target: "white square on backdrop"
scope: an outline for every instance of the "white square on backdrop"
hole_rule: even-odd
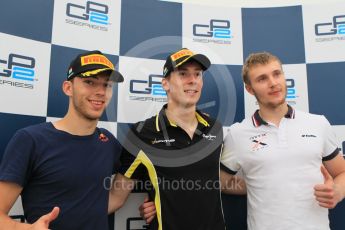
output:
[[[68,0],[58,0],[60,1],[55,1],[52,38],[52,43],[57,45],[87,50],[101,50],[106,53],[117,55],[119,54],[120,32],[121,10],[121,0],[96,0],[92,1],[80,0],[76,0],[72,1]]]
[[[125,81],[118,85],[118,106],[117,110],[118,112],[117,121],[123,123],[135,123],[139,121],[144,120],[158,113],[163,105],[166,103],[166,96],[165,92],[162,88],[161,84],[164,61],[160,60],[137,58],[120,56],[119,61],[119,71],[125,76]]]
[[[222,6],[218,7],[206,7],[202,5],[184,3],[183,6],[182,18],[183,34],[182,42],[183,46],[188,48],[197,53],[202,53],[209,57],[212,64],[227,64],[242,65],[243,63],[242,28],[242,23],[241,8],[231,8]]]
[[[51,48],[51,44],[0,33],[0,61],[0,97],[7,100],[1,100],[0,103],[1,111],[7,113],[40,116],[46,116],[47,112],[48,89],[50,60]]]
[[[305,5],[302,7],[303,13],[303,21],[305,45],[306,61],[307,63],[334,62],[345,61],[345,10],[345,3],[337,3],[335,4],[325,4]]]

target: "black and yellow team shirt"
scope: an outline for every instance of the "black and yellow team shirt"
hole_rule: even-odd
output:
[[[148,191],[150,199],[156,204],[157,216],[148,229],[155,230],[224,230],[225,226],[222,212],[219,179],[219,165],[223,136],[222,127],[219,123],[196,110],[198,125],[192,140],[186,132],[168,119],[165,113],[166,104],[157,115],[134,125],[129,132],[121,158],[122,167],[121,171],[126,177],[138,180],[137,188],[144,188]]]

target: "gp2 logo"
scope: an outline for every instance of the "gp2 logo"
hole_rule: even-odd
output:
[[[8,57],[8,60],[1,60],[0,58],[0,63],[3,64],[7,64],[6,68],[5,68],[1,71],[0,72],[0,77],[11,77],[14,79],[16,79],[28,81],[34,81],[35,71],[34,69],[35,65],[35,59],[31,57],[26,56],[12,53],[10,53]]]
[[[338,34],[343,35],[345,35],[345,15],[339,15],[333,17],[332,22],[322,23],[315,24],[315,33],[317,36],[332,35]]]
[[[166,93],[162,87],[161,82],[161,80],[164,77],[161,75],[150,74],[148,80],[135,80],[135,79],[130,81],[130,93],[137,94],[151,94],[155,96],[166,96]],[[160,80],[156,80],[159,79],[160,79]]]
[[[66,12],[67,16],[74,18],[75,18],[92,22],[97,24],[108,25],[108,12],[109,10],[107,5],[102,4],[90,1],[86,1],[86,6],[76,5],[78,4],[68,3],[67,5]]]
[[[194,24],[193,27],[193,35],[199,37],[210,37],[224,39],[228,39],[232,37],[230,27],[230,22],[229,20],[225,20],[211,19],[209,25],[198,24]]]
[[[287,91],[287,93],[286,98],[289,99],[295,99],[296,97],[295,81],[294,79],[286,79]]]

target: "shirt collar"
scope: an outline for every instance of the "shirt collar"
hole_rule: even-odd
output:
[[[167,104],[165,104],[157,115],[156,114],[155,121],[156,131],[159,132],[163,129],[166,129],[167,126],[176,127],[178,127],[178,125],[174,123],[175,122],[169,120],[167,116],[165,111],[167,107]],[[211,126],[205,118],[205,114],[204,116],[200,111],[196,110],[195,115],[196,113],[196,117],[199,123],[205,127]]]
[[[268,121],[267,123],[261,116],[260,117],[259,110],[255,110],[257,111],[252,115],[252,121],[254,126],[257,127],[261,126],[262,125],[268,125]],[[295,111],[290,105],[286,105],[288,106],[288,110],[284,117],[290,119],[294,119],[295,117]]]

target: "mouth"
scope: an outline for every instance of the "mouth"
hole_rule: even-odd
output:
[[[94,108],[97,109],[101,109],[105,103],[105,101],[101,100],[89,100],[89,101]]]
[[[190,95],[194,95],[198,93],[200,91],[194,90],[184,90],[184,92]]]
[[[276,96],[280,94],[282,90],[274,90],[276,91],[271,91],[269,94],[269,95]]]

